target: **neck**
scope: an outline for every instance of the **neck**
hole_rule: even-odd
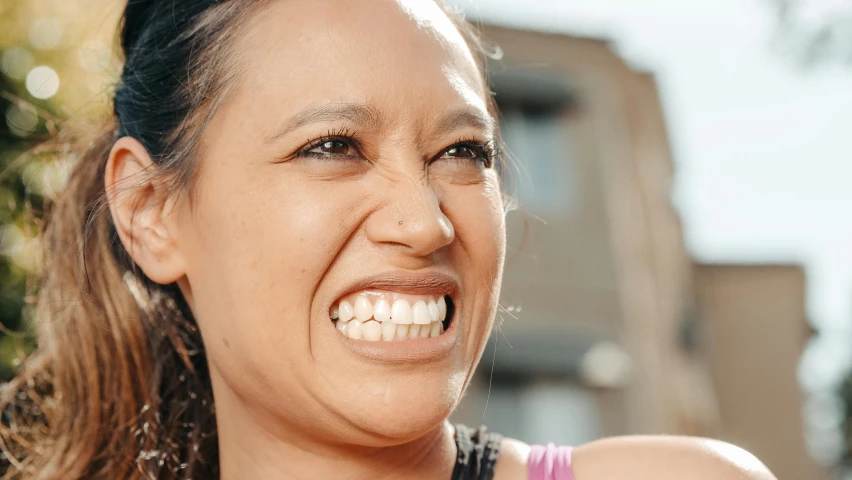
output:
[[[446,422],[419,438],[399,445],[376,447],[331,442],[327,439],[279,426],[270,429],[271,422],[249,411],[234,396],[223,400],[221,395],[216,398],[217,426],[219,445],[220,480],[234,480],[248,478],[305,479],[321,478],[372,479],[388,478],[405,480],[450,478],[455,461],[456,451],[452,427]]]

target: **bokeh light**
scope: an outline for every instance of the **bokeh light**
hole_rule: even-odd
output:
[[[630,357],[620,345],[609,341],[603,341],[594,345],[584,356],[581,363],[581,375],[584,381],[589,385],[601,388],[615,388],[622,387],[628,383],[632,372],[632,361]]]
[[[39,119],[36,111],[31,105],[20,103],[22,104],[12,104],[7,110],[5,115],[6,123],[10,131],[14,134],[21,137],[25,137],[34,133],[38,125]]]
[[[61,45],[62,35],[62,24],[60,20],[56,18],[39,18],[32,22],[30,26],[28,38],[33,47],[43,50],[49,50],[57,48]]]
[[[0,254],[4,255],[13,256],[17,255],[22,249],[26,239],[20,228],[14,224],[10,224],[0,227]]]
[[[66,129],[70,138],[85,137],[91,129],[95,130],[111,108],[109,93],[116,80],[120,65],[117,50],[115,30],[125,3],[108,0],[48,0],[0,0],[0,326],[0,381],[8,380],[18,366],[17,359],[35,346],[35,328],[25,302],[28,276],[37,272],[40,246],[36,238],[40,216],[45,210],[45,201],[54,198],[66,179],[73,159],[56,160],[51,144],[41,143]]]
[[[78,52],[78,60],[81,67],[88,72],[93,73],[99,73],[110,72],[114,59],[110,47],[102,41],[98,40],[92,40],[84,43],[80,48]]]
[[[0,60],[0,66],[3,72],[8,78],[19,81],[24,79],[35,63],[34,57],[29,51],[22,47],[17,46],[9,48],[4,51]]]
[[[58,73],[50,67],[42,65],[34,68],[26,75],[26,87],[28,92],[34,97],[38,99],[48,99],[54,96],[58,91],[60,84]]]

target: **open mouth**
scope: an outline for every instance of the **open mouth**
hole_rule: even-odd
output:
[[[450,327],[454,311],[454,305],[449,295],[414,295],[387,291],[363,290],[346,296],[335,303],[330,310],[330,318],[340,333],[349,338],[377,342],[398,341],[419,338],[433,338],[439,336]]]

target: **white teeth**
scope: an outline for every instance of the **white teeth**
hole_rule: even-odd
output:
[[[391,308],[389,302],[383,298],[379,299],[373,309],[373,316],[377,321],[382,322],[389,322],[391,318]]]
[[[350,322],[347,329],[347,333],[348,337],[354,339],[358,339],[362,338],[363,334],[363,326],[361,322],[356,320]]]
[[[436,322],[443,319],[439,317],[439,310],[436,302],[431,300],[428,304],[428,308],[430,316],[432,322]]]
[[[339,321],[344,322],[349,322],[353,318],[354,314],[354,310],[351,304],[346,301],[341,301],[339,308]]]
[[[383,323],[382,322],[381,327],[382,339],[386,341],[393,340],[396,334],[397,325],[389,321],[387,321]]]
[[[424,301],[418,301],[414,306],[412,310],[413,312],[413,323],[421,325],[428,325],[432,321],[428,306]]]
[[[335,328],[350,339],[362,339],[366,341],[390,341],[437,337],[445,331],[442,321],[446,321],[448,305],[444,296],[426,296],[419,300],[415,298],[401,298],[397,296],[395,301],[390,302],[391,297],[380,295],[372,296],[363,292],[352,296],[349,300],[342,300],[330,310],[330,316],[335,324]],[[375,306],[370,300],[375,300]]]
[[[433,338],[439,336],[443,328],[442,327],[442,323],[437,321],[436,322],[432,322],[430,331],[429,336]]]
[[[396,324],[396,338],[399,339],[403,339],[408,338],[408,334],[409,332],[410,326],[406,324]]]
[[[364,340],[373,341],[379,341],[382,337],[382,325],[375,321],[370,321],[363,324],[363,336]]]
[[[361,322],[357,320],[353,320],[347,323],[337,322],[336,327],[343,335],[353,339],[362,339],[368,341],[390,341],[423,338],[432,338],[437,337],[445,331],[441,322],[431,322],[425,325],[415,324],[396,324],[392,322],[386,322],[382,323],[372,320],[365,322]]]
[[[408,338],[418,338],[420,334],[421,326],[422,325],[416,324],[412,325],[411,324],[409,331]]]
[[[413,320],[413,313],[410,305],[408,301],[401,299],[397,299],[393,304],[391,310],[391,318],[394,323],[407,325],[408,324],[412,324]]]
[[[357,320],[361,322],[364,322],[373,317],[373,307],[369,300],[365,297],[361,296],[355,300],[354,311],[354,315]]]

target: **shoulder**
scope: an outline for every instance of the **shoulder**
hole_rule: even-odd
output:
[[[697,480],[777,480],[767,468],[754,456],[742,449],[724,442],[699,438],[658,436],[631,436],[604,439],[577,447],[573,455],[573,468],[577,480],[604,478],[642,480],[679,480],[686,478]],[[526,478],[526,467],[530,449],[528,445],[512,439],[504,439],[500,458],[495,471],[495,480]]]
[[[510,438],[503,438],[501,444],[499,459],[495,467],[494,476],[494,480],[514,480],[527,478],[527,462],[530,455],[530,446],[524,443]]]
[[[729,480],[776,480],[767,468],[755,457],[741,448],[719,441],[698,438],[657,436],[612,437],[577,447],[574,456],[574,467],[577,478],[627,478],[655,480],[680,479],[687,477],[698,480],[724,479]]]

